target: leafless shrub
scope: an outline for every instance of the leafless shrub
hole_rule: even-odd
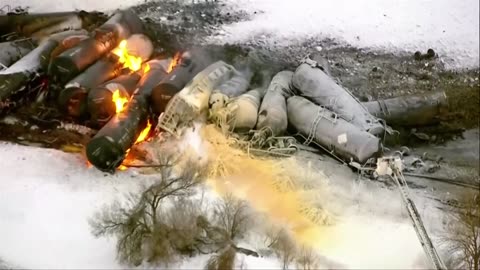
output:
[[[298,251],[296,258],[296,268],[299,269],[309,270],[318,269],[319,259],[316,253],[310,247],[302,246]]]
[[[214,205],[213,210],[213,216],[214,224],[211,224],[204,220],[198,218],[199,227],[203,228],[210,243],[209,248],[216,248],[216,254],[210,258],[205,266],[206,270],[233,269],[236,255],[236,253],[242,253],[248,256],[259,256],[257,252],[245,248],[239,247],[235,244],[235,240],[243,237],[246,233],[253,220],[249,205],[244,201],[238,199],[228,193],[221,201]],[[202,241],[203,245],[207,241]]]
[[[214,210],[214,219],[218,226],[226,230],[231,240],[243,237],[252,221],[252,217],[249,211],[249,207],[246,201],[240,200],[236,198],[231,194],[227,194],[223,199],[222,202],[215,205]]]
[[[233,270],[234,268],[235,263],[236,251],[234,247],[230,246],[218,254],[217,255],[213,255],[207,262],[206,267],[205,265],[205,270]]]
[[[310,247],[305,245],[300,246],[286,229],[275,226],[271,226],[269,230],[266,231],[266,237],[263,243],[281,260],[283,269],[288,269],[290,265],[294,264],[296,269],[301,269],[308,270],[319,269],[320,265],[324,266],[326,265],[334,269],[342,269],[346,267],[321,256]]]
[[[281,228],[277,229],[275,228],[268,232],[267,233],[267,239],[268,247],[273,250],[277,257],[281,259],[283,269],[288,269],[290,264],[294,261],[297,251],[297,246],[294,240],[286,230]]]
[[[110,206],[105,208],[100,212],[95,215],[94,219],[90,220],[93,234],[97,237],[104,235],[114,235],[118,236],[116,248],[119,258],[122,262],[128,262],[135,265],[141,264],[142,258],[142,244],[144,236],[151,233],[151,228],[142,220],[145,212],[143,208],[134,204],[141,197],[134,194],[129,194],[128,199],[128,206],[123,206],[117,201]]]
[[[184,253],[193,250],[195,229],[194,222],[182,226],[180,220],[188,216],[197,214],[191,206],[181,199],[191,196],[194,192],[194,187],[203,181],[203,173],[192,163],[180,172],[174,172],[172,161],[167,161],[160,171],[161,175],[159,180],[139,194],[132,193],[128,195],[126,204],[122,205],[117,201],[97,214],[90,221],[93,233],[96,237],[112,235],[117,237],[117,249],[118,257],[121,262],[133,265],[139,265],[145,260],[151,263],[160,263],[167,264],[173,262],[177,253]],[[173,206],[168,209],[161,203],[167,198],[174,200]]]
[[[452,216],[453,222],[450,223],[448,227],[448,236],[444,237],[443,241],[448,247],[448,251],[453,256],[449,260],[448,264],[454,268],[469,269],[475,270],[480,268],[480,192],[474,192],[476,193],[465,194],[459,201],[458,208]]]
[[[180,198],[173,202],[173,206],[167,211],[165,211],[164,215],[167,224],[176,230],[174,230],[169,237],[178,252],[183,255],[190,255],[197,251],[195,245],[201,229],[197,225],[197,221],[199,217],[204,217],[205,215],[204,210],[198,201],[184,198]]]
[[[239,270],[242,270],[247,269],[247,265],[245,261],[245,257],[242,257],[242,258],[238,267]]]

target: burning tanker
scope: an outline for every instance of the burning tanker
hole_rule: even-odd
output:
[[[152,93],[152,108],[155,114],[159,115],[164,112],[168,103],[173,96],[181,91],[196,75],[207,67],[211,62],[203,56],[204,52],[197,50],[193,50],[180,54],[176,54],[171,64],[167,70],[169,74],[155,87]]]
[[[140,18],[131,10],[123,10],[116,13],[106,22],[101,26],[95,30],[91,37],[80,42],[77,46],[66,51],[61,54],[53,60],[49,68],[49,76],[58,82],[63,83],[67,82],[82,71],[120,44],[121,41],[136,33],[141,33],[143,28]]]
[[[145,139],[149,132],[151,127],[151,123],[149,119],[149,99],[153,89],[167,74],[167,70],[171,59],[158,60],[157,59],[146,62],[149,68],[140,81],[130,100],[125,108],[121,105],[125,104],[125,100],[114,99],[115,104],[118,105],[118,113],[111,118],[108,122],[94,137],[87,145],[86,149],[87,157],[90,163],[100,170],[109,172],[113,172],[123,161],[127,153],[134,143]],[[116,95],[114,91],[112,98]]]
[[[59,93],[58,101],[60,108],[70,116],[81,119],[88,116],[88,97],[89,93],[93,88],[92,98],[99,100],[98,95],[107,95],[109,94],[101,89],[109,89],[104,86],[97,88],[99,85],[119,75],[124,68],[128,72],[134,72],[141,71],[141,67],[143,62],[149,59],[153,52],[153,45],[149,38],[142,34],[135,34],[128,39],[120,42],[119,46],[112,51],[112,53],[99,60],[85,71],[66,84],[64,89]],[[134,74],[126,79],[122,78],[114,79],[118,82],[124,82],[131,90],[133,84],[137,82],[140,78],[141,74]],[[94,107],[91,101],[90,108]],[[122,94],[128,94],[127,90]],[[101,105],[97,101],[96,105]]]
[[[66,84],[64,89],[59,93],[58,102],[61,109],[70,116],[81,119],[83,117],[85,117],[87,112],[86,103],[87,96],[90,89],[95,86],[120,74],[121,64],[116,59],[109,57],[104,57],[91,66],[84,72],[79,75]]]
[[[145,68],[139,70],[128,74],[121,75],[112,80],[108,81],[93,89],[89,92],[88,101],[88,110],[90,114],[90,125],[97,127],[102,127],[114,115],[119,112],[119,105],[124,101],[128,101],[133,94],[137,84],[143,74],[147,73],[150,66],[145,64]],[[157,113],[157,109],[163,112],[166,104],[174,94],[178,92],[177,87],[181,86],[183,88],[187,80],[191,79],[195,70],[188,72],[189,76],[181,75],[194,63],[189,59],[183,56],[178,52],[172,60],[166,69],[168,74],[161,81],[152,91],[150,99],[154,113]],[[189,54],[185,53],[183,55],[189,56]],[[178,85],[173,88],[172,85]]]
[[[286,135],[288,124],[307,137],[307,142],[315,141],[325,149],[347,160],[362,162],[379,152],[380,139],[374,137],[386,130],[378,118],[383,118],[388,123],[403,125],[422,125],[436,121],[441,107],[447,103],[444,96],[398,98],[365,103],[361,103],[344,88],[335,83],[328,71],[328,65],[317,60],[305,59],[294,72],[288,71],[279,72],[271,81],[267,89],[259,88],[248,91],[252,74],[239,72],[232,66],[221,61],[212,64],[205,49],[177,53],[172,60],[156,60],[145,64],[152,56],[154,49],[152,42],[142,32],[142,21],[130,9],[117,12],[91,34],[81,31],[58,40],[51,37],[43,41],[43,37],[63,27],[82,28],[84,20],[79,13],[68,13],[20,17],[17,32],[30,34],[34,41],[41,40],[40,45],[34,50],[28,46],[17,55],[0,52],[0,60],[10,65],[0,72],[0,105],[11,101],[14,96],[22,96],[26,85],[31,78],[47,71],[50,76],[42,81],[62,85],[62,90],[53,93],[63,112],[76,120],[84,120],[87,125],[102,129],[88,145],[87,154],[91,163],[101,170],[110,171],[119,166],[132,145],[146,136],[152,123],[148,119],[158,118],[158,128],[179,136],[183,127],[202,116],[210,109],[211,116],[217,111],[222,120],[235,132],[246,132],[257,129],[251,142],[260,142],[255,146],[265,147],[265,140],[255,140]],[[13,17],[0,17],[0,25],[12,26]],[[13,43],[3,43],[8,50],[14,48]],[[13,64],[14,60],[26,54],[18,63]],[[33,66],[26,61],[34,59]],[[300,94],[306,98],[293,97]]]
[[[122,105],[128,102],[136,88],[136,87],[142,76],[141,72],[134,72],[130,74],[125,74],[108,81],[89,91],[87,99],[87,106],[90,117],[91,126],[101,127],[107,123],[116,113],[120,113],[124,109]],[[144,70],[150,67],[145,65],[145,69],[142,70],[142,74]]]

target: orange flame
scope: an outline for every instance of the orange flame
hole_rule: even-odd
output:
[[[152,125],[150,122],[150,120],[148,120],[146,128],[141,132],[136,141],[135,144],[137,144],[141,142],[145,141],[145,140],[151,129]]]
[[[167,74],[168,73],[172,72],[175,67],[180,63],[181,59],[181,55],[178,51],[174,56],[167,70]]]
[[[122,63],[124,68],[128,68],[133,71],[139,71],[141,67],[142,61],[141,57],[137,57],[129,54],[126,47],[127,46],[127,42],[126,40],[122,40],[117,48],[113,49],[111,52],[119,57],[119,62]]]
[[[151,68],[149,64],[146,64],[145,69],[144,67],[144,72],[143,73],[145,74],[149,72]]]
[[[124,171],[128,169],[129,168],[123,165],[121,165],[117,168],[121,171]]]
[[[125,104],[129,101],[127,97],[122,97],[119,90],[118,89],[113,93],[112,97],[112,101],[115,103],[116,111],[117,114],[123,111],[125,107]]]

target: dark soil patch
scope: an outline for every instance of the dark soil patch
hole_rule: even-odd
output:
[[[12,116],[14,124],[8,123],[0,123],[0,140],[9,141],[27,145],[60,149],[65,146],[81,145],[85,145],[92,136],[61,128],[59,112],[49,107],[39,106],[36,104],[31,104],[33,105],[20,107]],[[64,124],[69,123],[64,120]]]

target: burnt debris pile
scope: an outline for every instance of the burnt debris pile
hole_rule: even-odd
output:
[[[15,111],[28,104],[44,104],[66,120],[98,130],[86,144],[86,155],[90,163],[102,171],[112,172],[121,165],[132,147],[159,132],[180,137],[184,129],[200,119],[215,123],[226,133],[235,136],[252,152],[283,156],[292,154],[303,145],[312,145],[348,164],[364,164],[381,155],[383,139],[394,132],[393,127],[403,126],[414,127],[438,123],[448,104],[445,93],[439,91],[427,96],[406,96],[366,102],[362,102],[334,79],[329,72],[328,61],[314,54],[301,60],[297,68],[266,75],[247,54],[242,60],[232,63],[221,54],[213,54],[207,49],[198,47],[179,50],[171,56],[159,44],[146,30],[145,24],[132,9],[118,10],[109,16],[100,13],[70,12],[41,14],[11,13],[0,16],[1,35],[0,52],[0,113],[4,115]]]

